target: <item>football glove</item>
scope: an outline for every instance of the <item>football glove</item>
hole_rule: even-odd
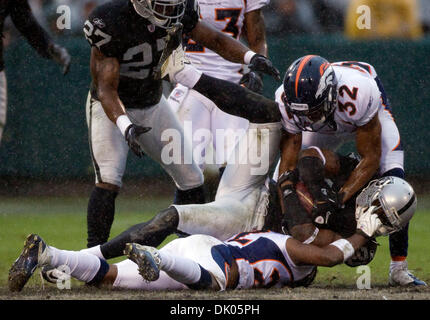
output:
[[[245,87],[254,92],[261,94],[263,93],[263,85],[262,74],[261,74],[257,72],[251,71],[243,75],[240,81],[240,85],[244,86]]]
[[[366,211],[362,213],[360,217],[357,221],[357,232],[362,235],[369,239],[376,235],[380,229],[383,225],[377,214],[375,213],[374,212],[377,207],[375,206],[370,206]]]
[[[130,149],[140,158],[144,157],[144,153],[140,146],[138,142],[138,138],[143,134],[151,130],[153,128],[148,127],[144,127],[133,124],[129,125],[131,126],[128,126],[125,132],[125,138],[127,142]]]
[[[48,49],[52,59],[63,67],[63,75],[66,75],[69,71],[71,63],[71,58],[68,52],[65,48],[60,46],[56,44],[52,44]]]
[[[312,216],[314,223],[320,228],[329,228],[329,219],[332,214],[337,214],[339,207],[338,201],[338,197],[336,192],[330,188],[325,188],[323,187],[319,193],[320,194],[320,198],[314,201],[314,205],[312,211]]]
[[[259,54],[256,54],[251,58],[250,63],[248,66],[252,71],[265,73],[273,77],[278,81],[280,81],[280,73],[278,69],[274,67],[272,63],[269,59],[264,56]]]

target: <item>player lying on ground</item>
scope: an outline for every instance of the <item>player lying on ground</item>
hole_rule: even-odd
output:
[[[203,75],[189,64],[184,57],[182,47],[178,46],[174,52],[174,58],[169,58],[164,65],[165,75],[169,74],[170,81],[180,83],[199,92],[213,101],[222,110],[257,123],[282,121],[285,130],[281,145],[281,155],[280,174],[287,174],[296,167],[299,152],[302,146],[302,139],[308,145],[322,146],[331,149],[350,139],[356,139],[357,149],[361,157],[360,162],[335,198],[329,199],[319,192],[319,186],[311,187],[310,191],[319,204],[315,208],[316,216],[324,216],[327,211],[335,211],[342,207],[375,173],[385,176],[404,177],[403,164],[403,152],[400,147],[400,135],[387,106],[388,100],[382,85],[373,67],[368,64],[344,62],[332,64],[320,57],[308,56],[298,59],[288,68],[284,78],[284,86],[277,90],[277,101],[272,101],[231,83]],[[408,239],[407,234],[408,224],[404,229],[390,236],[390,249],[393,260],[390,265],[389,282],[393,285],[426,285],[423,281],[419,280],[408,270],[406,260]],[[320,163],[308,163],[309,167],[320,168]]]
[[[271,230],[281,232],[281,224],[284,231],[298,240],[310,244],[321,246],[327,245],[336,239],[333,230],[346,239],[355,233],[356,227],[355,211],[356,207],[355,198],[348,201],[345,207],[337,214],[327,215],[326,224],[315,227],[312,213],[307,203],[301,204],[300,200],[313,201],[308,193],[308,200],[298,193],[307,191],[304,187],[287,194],[285,189],[280,188],[283,209],[279,206],[277,184],[270,183],[271,191],[269,195],[262,193],[268,200],[263,203],[265,214],[262,218],[265,224],[262,228],[254,230]],[[175,206],[162,211],[149,221],[134,226],[102,245],[80,251],[93,254],[104,260],[124,255],[123,251],[129,242],[137,242],[145,245],[158,246],[170,234],[174,233],[177,229],[180,218],[187,218],[191,211],[183,212],[178,210],[183,206]],[[334,193],[330,190],[339,190],[359,161],[351,156],[341,156],[328,150],[320,150],[315,147],[302,151],[297,171],[298,179],[308,176],[315,171],[310,169],[301,160],[316,157],[325,163],[325,171],[319,174],[326,180],[330,179],[331,187],[327,192]],[[247,229],[243,222],[236,218],[237,215],[246,220],[252,218],[256,213],[249,208],[247,217],[240,212],[233,211],[238,207],[225,207],[219,206],[217,211],[212,211],[212,220],[188,220],[187,225],[191,230],[205,230],[211,234],[226,235],[234,230],[238,233],[245,231],[252,231],[255,229]],[[368,264],[373,258],[376,251],[376,245],[375,241],[369,241],[358,253],[345,262],[348,266],[354,266]],[[43,277],[50,282],[56,283],[58,279],[63,277],[61,271],[45,266],[42,270]],[[206,208],[211,208],[211,204],[193,206],[197,214],[206,212]],[[211,228],[213,220],[220,230]],[[178,212],[182,212],[179,217]]]
[[[404,226],[412,217],[416,208],[416,197],[413,189],[406,181],[395,177],[386,177],[371,182],[359,195],[356,213],[357,229],[353,235],[345,239],[333,233],[333,241],[328,245],[320,246],[303,243],[289,236],[268,231],[241,233],[224,242],[207,235],[195,235],[174,240],[159,250],[151,247],[134,244],[127,244],[125,252],[130,259],[110,266],[106,261],[88,253],[62,250],[49,246],[36,234],[28,235],[23,251],[10,270],[9,275],[9,287],[11,291],[21,291],[37,267],[48,265],[52,267],[67,267],[72,277],[92,285],[112,285],[116,287],[147,290],[166,289],[212,289],[216,290],[309,285],[315,277],[317,266],[330,267],[341,263],[350,258],[356,250],[367,243],[371,237],[388,234]]]
[[[198,4],[196,0],[114,0],[98,7],[91,13],[84,26],[85,37],[91,46],[90,67],[92,82],[86,105],[90,147],[95,173],[95,184],[89,200],[87,213],[88,247],[107,242],[114,217],[116,198],[121,187],[129,149],[141,158],[144,153],[160,164],[173,180],[177,188],[174,203],[204,203],[203,174],[193,159],[188,163],[184,160],[185,155],[192,154],[188,142],[184,138],[183,128],[162,94],[162,80],[157,77],[156,67],[164,49],[166,32],[175,22],[182,21],[185,34],[200,44],[216,52],[226,59],[238,63],[250,64],[258,71],[267,73],[279,78],[279,72],[266,57],[255,53],[235,39],[215,29],[200,19]],[[171,142],[162,138],[166,130],[171,130],[178,134],[181,145],[185,149],[179,161],[162,161],[162,149]]]

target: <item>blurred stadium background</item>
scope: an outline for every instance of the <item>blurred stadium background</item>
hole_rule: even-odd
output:
[[[0,240],[7,240],[8,247],[0,245],[0,269],[5,272],[21,247],[22,240],[28,232],[47,232],[52,244],[71,249],[81,249],[86,243],[86,206],[94,175],[89,152],[85,113],[85,103],[90,82],[89,67],[89,47],[82,33],[82,24],[91,9],[107,0],[29,0],[39,21],[72,55],[72,66],[69,74],[63,77],[58,66],[39,57],[21,37],[10,22],[6,24],[4,35],[6,70],[8,81],[8,108],[7,121],[0,150]],[[419,201],[419,214],[411,229],[411,250],[423,249],[429,242],[426,226],[430,218],[430,206],[428,188],[430,180],[429,115],[430,89],[430,0],[273,0],[264,10],[270,58],[282,74],[293,60],[306,54],[319,54],[331,61],[350,60],[366,61],[375,67],[391,100],[394,116],[401,133],[405,156],[406,174],[423,201]],[[122,198],[118,208],[112,234],[116,234],[128,226],[146,219],[169,203],[173,197],[173,184],[159,166],[147,158],[140,160],[130,153],[128,161]],[[71,30],[58,30],[56,26],[58,5],[69,5],[72,11]],[[371,8],[371,30],[360,30],[355,26],[358,18],[357,8],[364,3]],[[264,95],[273,98],[275,90],[280,84],[266,77]],[[384,245],[384,252],[381,280],[386,281],[389,261],[388,247]],[[430,264],[427,257],[414,255],[415,261]],[[421,271],[416,274],[424,280],[430,280],[423,266]],[[6,276],[2,271],[0,287],[5,284]]]

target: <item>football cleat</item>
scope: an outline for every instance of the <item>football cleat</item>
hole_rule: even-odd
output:
[[[9,290],[13,292],[17,292],[21,291],[32,275],[37,267],[43,265],[49,261],[48,251],[48,247],[41,237],[35,234],[29,234],[26,239],[23,250],[18,258],[14,263],[10,269],[9,272],[8,282]]]
[[[156,281],[159,277],[161,261],[161,258],[157,249],[153,247],[140,245],[135,243],[127,243],[124,253],[127,257],[138,265],[139,274],[147,281]]]
[[[400,266],[397,266],[391,269],[390,267],[389,278],[389,285],[394,286],[427,286],[427,284],[423,281],[419,279],[415,276],[408,270],[408,266],[407,261],[403,261]]]
[[[55,284],[71,276],[68,274],[58,269],[48,265],[46,265],[41,268],[40,272],[43,279],[50,283],[51,283]]]
[[[158,64],[155,70],[155,79],[164,79],[168,74],[170,82],[176,82],[173,76],[184,68],[185,63],[190,63],[186,57],[183,47],[182,40],[182,36],[183,26],[181,23],[177,23],[169,29],[166,38],[166,45],[163,51]]]

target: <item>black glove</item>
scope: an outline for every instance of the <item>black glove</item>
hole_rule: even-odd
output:
[[[257,73],[259,72],[250,71],[250,72],[243,75],[240,81],[240,85],[244,86],[245,87],[254,92],[261,94],[263,93],[263,85],[262,74]]]
[[[140,158],[144,157],[144,153],[139,144],[137,140],[139,136],[151,130],[153,128],[148,127],[144,127],[133,124],[132,124],[127,127],[127,128],[125,132],[125,138],[127,142],[130,149]]]
[[[337,215],[340,207],[338,200],[338,195],[335,191],[330,188],[322,188],[319,199],[314,200],[314,206],[312,210],[312,217],[314,224],[321,228],[330,228],[330,222],[329,222],[331,215]]]
[[[251,58],[250,63],[248,66],[252,71],[265,73],[273,77],[278,81],[280,81],[280,73],[278,69],[274,67],[271,61],[267,58],[262,55],[258,54],[256,54]]]
[[[67,74],[70,68],[71,61],[71,57],[66,49],[56,44],[52,44],[49,48],[49,52],[51,56],[51,60],[52,59],[63,67],[63,75]]]

